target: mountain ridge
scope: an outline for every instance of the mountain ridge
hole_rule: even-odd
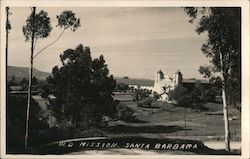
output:
[[[29,68],[27,67],[12,66],[8,66],[7,69],[7,80],[11,80],[13,76],[14,75],[17,80],[20,80],[24,78],[28,79],[29,75]],[[154,81],[150,79],[138,78],[131,78],[115,77],[117,76],[113,77],[116,79],[117,83],[122,83],[130,85],[134,85],[149,86],[153,86]],[[39,69],[33,68],[33,75],[36,76],[37,79],[42,80],[46,80],[46,79],[51,73],[46,72],[38,70]]]
[[[29,75],[29,68],[27,67],[11,66],[7,66],[7,80],[11,80],[11,79],[14,75],[16,79],[21,79],[25,78],[28,79]],[[35,68],[33,68],[33,77],[34,75],[37,79],[42,80],[46,80],[46,79],[50,74],[51,73],[44,72],[39,70]]]

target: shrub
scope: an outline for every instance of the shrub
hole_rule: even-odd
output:
[[[137,106],[142,107],[151,108],[149,107],[154,107],[153,102],[156,100],[153,98],[148,97],[141,100],[142,101],[137,102]]]
[[[154,97],[155,99],[159,99],[160,97],[160,96],[157,92],[153,92]]]
[[[28,95],[8,95],[6,114],[7,112],[7,130],[6,134],[7,140],[7,152],[12,151],[20,151],[24,146],[25,126],[26,118],[27,96]],[[48,129],[46,118],[42,117],[41,115],[42,111],[40,107],[37,102],[32,99],[31,102],[30,112],[29,125],[29,139],[28,144],[31,145],[36,144],[42,142],[43,138],[43,136],[38,135],[40,131]],[[39,136],[39,138],[35,137]]]
[[[180,85],[176,87],[173,91],[170,91],[169,95],[169,99],[172,100],[176,100],[177,104],[177,105],[181,106],[186,107],[196,108],[203,109],[204,104],[209,100],[209,96],[206,89],[201,84],[197,83],[193,89],[194,90],[189,90],[186,88]]]
[[[123,103],[120,103],[117,107],[117,114],[119,119],[124,120],[131,120],[129,119],[133,118],[134,110]]]

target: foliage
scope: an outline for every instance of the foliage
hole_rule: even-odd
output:
[[[208,34],[208,39],[206,43],[202,47],[202,52],[209,58],[212,65],[210,66],[200,66],[200,73],[204,75],[204,77],[209,78],[214,77],[212,76],[218,77],[218,73],[221,72],[224,79],[224,84],[227,97],[231,99],[233,103],[240,102],[241,98],[241,8],[229,8],[231,7],[224,8],[218,7],[204,8],[206,7],[200,8],[188,7],[184,9],[190,17],[192,22],[196,18],[198,14],[201,14],[202,16],[198,23],[199,23],[196,30],[199,34],[207,32]]]
[[[137,106],[149,108],[151,107],[155,107],[154,106],[153,104],[156,100],[153,98],[148,97],[143,99],[142,100],[137,102]]]
[[[50,23],[50,17],[48,17],[48,13],[42,10],[37,14],[35,14],[34,19],[32,14],[31,14],[26,21],[26,25],[23,26],[23,32],[26,39],[24,40],[27,41],[31,40],[32,33],[34,33],[34,37],[35,39],[44,38],[48,37],[52,29],[52,27]]]
[[[160,96],[157,92],[153,92],[154,97],[155,99],[159,99],[160,97]]]
[[[12,29],[11,24],[9,20],[7,17],[7,19],[6,22],[6,32],[10,32],[8,31]],[[8,16],[12,14],[10,13],[9,12],[9,7],[6,7],[6,11],[7,13],[6,12],[7,16],[8,17]]]
[[[221,91],[223,103],[224,111],[225,135],[226,151],[230,151],[230,137],[228,117],[228,106],[227,102],[230,97],[234,102],[234,106],[237,102],[241,103],[241,7],[235,7],[232,8],[228,7],[224,7],[197,8],[189,7],[185,9],[186,13],[191,17],[191,21],[196,18],[198,13],[201,13],[202,17],[200,18],[198,26],[196,30],[197,33],[200,34],[205,32],[208,33],[208,39],[201,49],[202,51],[210,60],[213,76],[218,76],[217,74],[219,73],[222,83]]]
[[[45,84],[42,88],[41,95],[41,97],[47,99],[50,94],[52,94],[52,90],[50,85],[49,84]]]
[[[16,78],[14,74],[11,79],[8,83],[9,86],[14,86],[18,85],[18,81],[17,83]]]
[[[32,84],[35,85],[39,84],[38,83],[38,81],[36,77],[34,75],[32,79]]]
[[[15,149],[19,149],[23,148],[24,135],[26,116],[27,96],[25,95],[8,95],[7,100],[7,105],[6,109],[7,117],[7,134],[6,132],[7,138],[7,151],[11,151]],[[33,100],[31,101],[32,105],[32,106],[30,110],[30,127],[32,131],[31,132],[32,136],[35,136],[40,131],[48,128],[48,126],[45,118],[42,117],[42,111],[38,103]],[[42,142],[41,139],[35,140],[34,138],[30,138],[30,144],[38,144],[38,142]]]
[[[75,13],[71,12],[73,11],[67,10],[69,11],[64,11],[58,16],[57,14],[58,23],[57,27],[58,26],[61,28],[68,29],[69,27],[71,31],[75,32],[78,27],[80,27],[80,19],[75,17]]]
[[[150,92],[148,90],[142,89],[137,89],[135,92],[135,100],[138,101],[149,96]]]
[[[189,107],[192,104],[191,99],[190,92],[188,92],[188,90],[184,87],[182,85],[178,85],[175,89],[169,92],[169,99],[172,100],[176,100],[177,104],[181,106]]]
[[[214,97],[215,99],[215,95],[213,95],[209,88],[206,88],[205,86],[200,83],[196,83],[195,86],[194,90],[191,93],[191,98],[193,107],[200,108],[202,108],[205,103],[206,103]]]
[[[203,105],[209,101],[214,101],[215,99],[216,92],[214,92],[214,90],[204,86],[204,85],[200,83],[196,83],[193,89],[191,90],[189,90],[181,85],[177,86],[174,90],[170,91],[169,95],[169,99],[172,100],[176,100],[177,104],[177,105],[187,107],[195,108],[204,109]]]
[[[114,80],[113,75],[109,76],[109,71],[104,59],[102,55],[98,58],[92,60],[91,55],[90,48],[84,46],[80,44],[74,49],[69,49],[64,51],[60,56],[62,67],[55,66],[52,71],[52,76],[49,76],[47,80],[56,99],[55,105],[51,107],[58,118],[65,119],[71,122],[74,127],[85,127],[92,126],[96,127],[100,125],[102,120],[103,115],[108,115],[112,116],[115,111],[115,102],[112,97],[112,93],[116,85],[116,81]]]
[[[119,83],[117,84],[115,89],[120,92],[127,92],[127,91],[129,88],[130,87],[126,84],[122,83]]]
[[[119,103],[117,106],[117,114],[119,119],[123,120],[128,121],[132,119],[134,114],[134,110],[123,103]]]
[[[25,78],[24,78],[20,81],[19,85],[20,84],[21,87],[22,85],[23,90],[28,90],[28,85],[29,81]]]
[[[27,148],[28,133],[29,127],[29,111],[31,103],[31,91],[32,81],[33,65],[33,61],[40,53],[60,39],[66,29],[69,28],[73,31],[75,31],[78,26],[79,28],[80,24],[80,20],[74,17],[74,13],[70,11],[66,11],[62,13],[62,16],[58,16],[59,24],[57,24],[61,27],[65,27],[64,28],[62,32],[57,39],[46,46],[39,51],[34,55],[34,51],[36,46],[37,40],[41,38],[47,38],[49,35],[52,29],[50,22],[50,18],[48,17],[48,13],[42,10],[37,14],[36,13],[36,7],[32,7],[32,12],[31,14],[26,21],[26,25],[23,26],[23,33],[25,37],[25,41],[31,41],[31,46],[30,67],[30,74],[28,91],[27,114],[26,128],[25,143],[25,148]],[[77,21],[76,23],[74,22]]]

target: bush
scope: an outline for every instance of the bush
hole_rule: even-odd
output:
[[[137,102],[137,106],[142,107],[144,107],[149,108],[154,107],[153,101],[154,103],[155,101],[155,99],[153,98],[148,97],[141,100],[142,101]]]
[[[7,152],[14,151],[19,151],[24,148],[25,125],[26,119],[27,96],[28,95],[8,95],[7,102],[7,130],[6,134],[7,140]],[[31,145],[40,143],[43,139],[42,136],[37,135],[40,131],[48,129],[48,127],[46,119],[41,116],[42,111],[40,107],[37,102],[32,99],[31,102],[30,112],[29,125],[29,139],[28,144]],[[38,136],[40,137],[35,137]]]
[[[207,103],[207,102],[209,99],[210,98],[207,92],[209,91],[199,83],[197,83],[193,89],[194,90],[189,90],[186,88],[180,85],[176,87],[173,91],[170,91],[169,95],[169,99],[172,100],[176,100],[177,104],[177,105],[181,106],[186,107],[196,108],[203,109],[204,104]]]
[[[159,99],[160,97],[160,96],[157,92],[153,92],[154,97],[155,99]]]
[[[134,110],[123,103],[120,103],[117,107],[117,114],[119,119],[124,120],[131,120],[132,117],[133,119],[134,111]]]

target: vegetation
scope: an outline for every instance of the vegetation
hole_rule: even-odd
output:
[[[25,124],[26,118],[25,114],[26,114],[27,99],[27,95],[8,95],[7,98],[8,106],[6,107],[7,117],[7,152],[11,151],[23,149],[23,140],[25,136]],[[42,113],[42,111],[38,104],[38,103],[33,100],[31,101],[32,106],[30,110],[30,118],[29,122],[31,131],[30,132],[30,137],[28,141],[29,143],[35,145],[33,144],[45,143],[41,138],[37,138],[34,136],[37,136],[39,132],[43,130],[48,129],[46,118],[43,118]]]
[[[7,7],[5,8],[6,12],[6,21],[5,25],[6,35],[6,46],[5,50],[6,48],[5,52],[6,50],[6,55],[8,55],[8,36],[11,29],[11,25],[9,19],[9,15],[11,15],[11,13],[9,11],[9,7]]]
[[[119,103],[117,106],[117,114],[118,118],[122,120],[129,121],[133,119],[134,111],[133,109],[129,107],[125,104],[123,103]]]
[[[149,97],[150,91],[143,89],[136,89],[135,92],[135,101],[138,101],[143,99],[147,97]]]
[[[121,93],[122,92],[127,92],[129,90],[129,86],[126,84],[122,83],[118,83],[116,86],[115,90]]]
[[[137,102],[137,106],[142,107],[150,108],[155,107],[157,106],[153,103],[156,101],[155,98],[148,97],[146,98],[145,98]]]
[[[204,76],[208,78],[215,77],[219,77],[221,80],[221,92],[223,101],[224,113],[225,131],[225,135],[226,151],[230,151],[230,136],[228,118],[228,107],[227,98],[231,98],[234,99],[234,102],[240,102],[241,96],[241,8],[231,8],[213,7],[205,8],[207,7],[198,8],[192,7],[188,7],[184,9],[191,18],[190,22],[197,18],[197,14],[201,14],[196,31],[199,34],[204,33],[208,33],[208,39],[201,49],[205,56],[211,59],[211,66],[201,66],[200,71]]]
[[[198,82],[197,84],[196,82],[194,89],[190,90],[189,90],[181,85],[178,85],[174,90],[170,91],[169,95],[169,99],[171,100],[175,100],[179,106],[195,108],[201,109],[205,109],[204,104],[206,104],[208,102],[214,101],[215,99],[216,92],[211,88],[204,85]]]
[[[192,106],[191,94],[186,88],[181,85],[178,85],[174,90],[169,92],[169,99],[172,100],[176,100],[177,104],[177,105],[187,107]]]
[[[116,83],[112,75],[109,75],[109,71],[107,65],[102,54],[99,58],[92,59],[90,49],[89,47],[85,47],[80,44],[74,49],[69,49],[64,51],[60,56],[62,67],[55,66],[52,71],[52,76],[49,76],[47,80],[50,87],[51,93],[56,97],[54,106],[52,104],[52,110],[59,120],[63,121],[67,121],[75,128],[81,128],[98,127],[101,125],[104,115],[112,116],[115,112],[115,106],[116,104],[112,97],[113,91],[116,85]]]
[[[62,12],[58,17],[57,15],[58,23],[57,27],[58,26],[64,30],[62,32],[57,39],[43,48],[35,54],[34,53],[34,52],[36,45],[38,39],[43,39],[48,37],[52,29],[52,27],[50,23],[50,17],[48,17],[48,13],[42,10],[37,14],[36,11],[36,7],[34,7],[33,6],[31,15],[27,18],[26,23],[27,24],[23,26],[23,33],[25,37],[25,41],[30,41],[31,43],[31,51],[30,62],[29,81],[28,92],[27,113],[26,129],[25,142],[25,148],[27,148],[28,133],[29,125],[29,111],[31,104],[31,92],[33,73],[33,62],[35,58],[36,57],[43,51],[51,45],[53,44],[60,39],[66,29],[69,29],[74,32],[79,26],[80,28],[80,19],[75,18],[75,14],[71,11],[66,11]]]

